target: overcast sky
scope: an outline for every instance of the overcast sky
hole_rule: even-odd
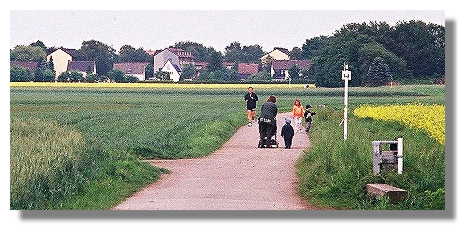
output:
[[[289,49],[295,46],[301,46],[306,39],[321,35],[330,35],[344,24],[354,22],[385,21],[392,25],[399,21],[406,21],[414,19],[445,25],[444,13],[440,11],[11,11],[11,34],[10,47],[21,44],[27,44],[40,39],[48,46],[62,46],[70,48],[79,48],[82,41],[93,39],[107,43],[117,50],[124,44],[128,44],[146,49],[158,49],[167,47],[178,41],[195,41],[222,51],[231,41],[239,41],[242,45],[260,44],[266,52],[277,46],[285,47]]]

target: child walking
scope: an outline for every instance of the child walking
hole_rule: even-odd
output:
[[[307,106],[306,104],[306,110],[304,114],[304,116],[306,124],[306,133],[307,131],[308,133],[312,126],[312,123],[313,115],[316,115],[316,113],[311,111],[312,106],[308,104]]]
[[[286,149],[290,149],[292,145],[292,141],[294,134],[294,130],[292,126],[291,127],[291,122],[290,118],[285,120],[285,124],[282,128],[281,132],[281,136],[284,138],[285,146]]]
[[[295,130],[297,132],[301,130],[302,130],[302,119],[304,116],[304,108],[301,104],[300,100],[298,99],[297,98],[294,102],[293,109],[292,107],[292,112]]]

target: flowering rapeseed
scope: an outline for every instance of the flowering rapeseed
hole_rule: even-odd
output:
[[[353,114],[361,118],[365,118],[368,117],[379,120],[388,120],[401,122],[410,127],[424,129],[441,144],[445,143],[445,105],[433,105],[411,104],[406,105],[397,105],[375,106],[369,106],[365,105],[355,109]]]

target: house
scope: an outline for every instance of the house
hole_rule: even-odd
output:
[[[275,47],[273,50],[260,58],[262,64],[268,64],[272,61],[277,60],[290,60],[289,51],[288,49],[283,48],[279,47]]]
[[[207,69],[208,63],[206,62],[195,62],[194,65],[196,70],[199,71]]]
[[[154,56],[157,51],[149,49],[150,50],[145,50],[146,53],[151,56]]]
[[[170,50],[167,48],[163,50],[157,50],[154,56],[154,72],[156,73],[162,69],[169,60],[171,60],[173,64],[180,66],[180,61],[178,56]]]
[[[145,74],[146,66],[150,63],[142,62],[130,62],[128,63],[116,63],[113,65],[113,69],[122,71],[124,74],[132,76],[137,77],[139,81],[144,81],[145,79]]]
[[[273,79],[288,79],[289,77],[289,72],[288,70],[292,68],[294,65],[298,67],[300,69],[301,73],[306,70],[310,68],[311,64],[311,60],[274,60],[272,61],[271,70],[271,75]]]
[[[223,62],[223,66],[227,69],[233,69],[235,67],[236,63],[234,62]]]
[[[47,56],[47,60],[48,62],[52,61],[54,66],[55,75],[56,79],[61,73],[67,71],[68,63],[68,62],[78,58],[78,50],[74,49],[63,48],[59,48]]]
[[[259,64],[253,63],[239,63],[237,69],[238,74],[240,79],[245,79],[250,77],[250,76],[255,74],[259,72]]]
[[[178,57],[180,62],[180,66],[182,66],[192,64],[194,65],[195,61],[194,57],[191,52],[186,51],[182,49],[173,47],[167,48],[172,52]]]
[[[80,73],[85,77],[88,73],[95,74],[96,74],[96,66],[94,61],[69,61],[67,66],[67,70],[65,71],[76,71]]]
[[[170,80],[177,82],[180,80],[181,72],[182,71],[180,66],[172,61],[170,58],[169,60],[167,60],[163,67],[160,70],[160,71],[169,73],[170,77]]]
[[[34,72],[39,65],[39,63],[38,62],[26,61],[11,61],[10,64],[11,67],[17,66],[15,67],[21,67],[26,69],[34,73]]]

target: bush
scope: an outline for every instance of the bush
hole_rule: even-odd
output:
[[[224,69],[221,69],[210,72],[208,71],[204,71],[200,74],[199,79],[199,80],[204,81],[236,81],[240,79],[238,79],[238,75],[235,71],[231,70]]]
[[[134,76],[127,75],[126,77],[125,75],[125,82],[131,83],[135,83],[140,80],[136,77]]]
[[[51,82],[55,80],[55,76],[54,72],[50,69],[46,68],[39,68],[35,70],[34,77],[34,81],[37,82]]]
[[[170,79],[170,74],[168,72],[158,71],[154,74],[155,76],[155,78],[163,81],[169,81]]]
[[[75,71],[67,71],[62,73],[58,76],[57,81],[62,82],[80,82],[84,81],[84,77],[83,77],[82,73]]]
[[[117,70],[112,70],[107,73],[107,77],[108,77],[113,81],[119,83],[124,83],[126,80],[126,76],[123,71]]]
[[[18,66],[12,66],[10,69],[10,81],[13,82],[26,82],[33,81],[34,78],[33,73],[26,69]]]
[[[100,80],[99,76],[95,74],[89,73],[88,73],[85,78],[85,81],[89,83],[94,83]]]
[[[259,72],[255,74],[250,77],[250,80],[257,80],[268,81],[272,79],[272,78],[269,72],[267,71],[262,71],[260,72]]]

